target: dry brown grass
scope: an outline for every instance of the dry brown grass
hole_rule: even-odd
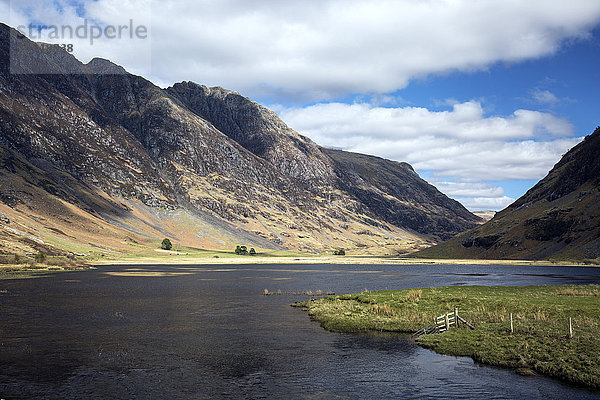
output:
[[[420,289],[413,289],[409,291],[406,297],[406,302],[418,302],[419,300],[422,296],[422,290]]]
[[[560,295],[571,296],[600,296],[600,285],[590,285],[583,287],[567,287],[556,292]]]
[[[393,309],[389,306],[385,304],[381,305],[377,304],[370,304],[368,309],[373,313],[381,315],[389,316],[393,316],[395,314]]]

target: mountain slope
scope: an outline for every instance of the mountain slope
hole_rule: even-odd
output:
[[[379,217],[395,225],[406,227],[421,233],[437,235],[443,239],[447,239],[462,231],[464,226],[472,226],[474,219],[472,214],[456,201],[451,199],[439,192],[436,188],[420,178],[409,164],[395,162],[372,156],[331,149],[322,149],[333,160],[336,173],[339,178],[339,186],[360,200],[366,212]]]
[[[412,250],[474,226],[479,219],[423,181],[406,164],[378,161],[371,157],[326,150],[286,126],[275,113],[235,92],[185,82],[164,90],[104,59],[95,59],[84,65],[57,46],[39,46],[4,25],[0,26],[0,142],[4,163],[0,172],[0,207],[9,220],[22,222],[17,229],[1,223],[0,237],[16,230],[56,244],[57,249],[97,246],[104,242],[100,229],[91,239],[77,240],[100,225],[122,242],[156,241],[166,236],[189,246],[230,248],[240,242],[262,248],[325,251],[341,247],[379,254]],[[49,217],[46,204],[65,202],[70,211],[85,218],[80,234],[57,242],[48,227],[65,232],[59,212]],[[374,167],[385,169],[386,180],[364,171]],[[352,159],[353,173],[348,169],[347,158]],[[21,168],[9,168],[17,159]],[[121,245],[114,245],[114,251],[124,251]],[[377,206],[373,202],[373,194],[379,196]],[[0,252],[12,252],[4,245]]]
[[[342,196],[353,200],[353,206],[358,212],[393,225],[410,229],[421,234],[430,235],[434,238],[448,238],[480,221],[459,203],[448,198],[419,177],[408,164],[393,162],[370,156],[323,148],[289,128],[275,113],[235,92],[216,87],[210,88],[185,81],[166,90],[176,97],[198,115],[211,121],[218,129],[256,155],[265,159],[294,180],[295,184],[315,196],[326,197],[329,202],[318,205],[322,209],[327,209],[331,199],[341,198],[333,192],[341,189]],[[378,222],[368,223],[377,227]]]
[[[424,257],[538,259],[550,258],[567,259],[592,259],[600,257],[600,174],[600,127],[564,155],[544,179],[539,182],[524,195],[488,222],[437,246],[422,251],[417,254]]]

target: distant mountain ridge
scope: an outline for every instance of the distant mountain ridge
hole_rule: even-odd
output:
[[[475,226],[480,219],[421,179],[408,164],[388,161],[374,157],[322,148],[285,125],[274,112],[232,91],[183,82],[164,90],[108,61],[96,58],[84,65],[57,46],[39,46],[2,24],[0,36],[0,210],[11,222],[0,227],[0,253],[35,248],[35,243],[23,244],[22,237],[30,237],[38,245],[62,249],[104,247],[116,252],[129,250],[133,243],[168,236],[181,243],[196,247],[227,248],[241,242],[262,248],[325,252],[339,247],[377,253],[413,250]],[[10,46],[18,46],[19,74],[10,73]],[[100,243],[103,229],[120,238],[109,246]],[[61,212],[47,210],[53,203]],[[42,69],[52,74],[31,74]],[[82,233],[73,236],[68,230]]]
[[[600,254],[600,126],[583,141],[566,153],[545,178],[507,208],[499,212],[488,222],[434,247],[421,251],[419,255],[425,257],[533,259],[597,259]]]

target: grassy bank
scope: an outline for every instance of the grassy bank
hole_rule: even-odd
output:
[[[5,279],[29,277],[45,274],[49,272],[68,271],[91,268],[91,266],[77,260],[62,256],[28,256],[0,255],[0,279]]]
[[[600,388],[600,285],[566,285],[562,286],[495,287],[468,286],[414,289],[393,291],[365,292],[358,294],[335,296],[297,304],[307,310],[312,318],[320,322],[324,328],[334,331],[353,332],[369,330],[407,332],[413,332],[430,323],[434,317],[452,311],[456,307],[462,317],[475,326],[476,330],[460,327],[441,334],[425,335],[416,340],[418,344],[444,354],[460,356],[470,356],[477,361],[492,365],[514,368],[523,373],[539,373],[597,390]],[[571,318],[574,335],[569,338],[569,318]],[[510,332],[510,317],[513,313],[514,333]]]

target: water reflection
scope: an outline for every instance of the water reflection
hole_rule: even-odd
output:
[[[593,393],[568,387],[544,378],[519,376],[510,371],[478,366],[471,359],[442,356],[416,346],[408,337],[388,334],[347,335],[327,332],[300,310],[291,308],[288,304],[310,297],[300,294],[319,290],[343,293],[371,290],[447,285],[542,284],[598,282],[600,269],[474,266],[409,266],[245,265],[220,268],[212,266],[124,266],[104,267],[98,270],[52,275],[40,279],[0,281],[0,398],[140,398],[308,398],[457,398],[510,398],[524,396],[535,398],[595,398]],[[282,292],[277,296],[262,296],[264,289]]]

